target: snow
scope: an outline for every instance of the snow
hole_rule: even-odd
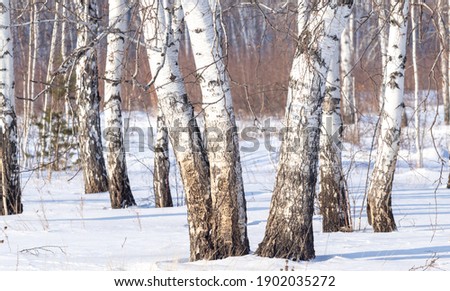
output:
[[[287,264],[283,259],[260,258],[253,254],[214,261],[189,262],[189,246],[186,210],[182,197],[182,187],[172,154],[171,159],[172,167],[171,180],[174,203],[179,207],[159,209],[154,208],[152,177],[153,154],[142,135],[130,134],[130,150],[127,155],[131,186],[138,206],[125,209],[111,210],[108,193],[83,195],[82,174],[75,171],[54,173],[50,182],[45,173],[40,178],[36,173],[24,172],[22,176],[24,214],[0,217],[0,271],[11,270],[127,270],[132,271],[169,270],[204,271],[215,270],[279,270]],[[439,162],[439,154],[447,159],[445,135],[447,128],[437,124],[434,129],[439,148],[437,153],[430,141],[430,132],[426,131],[425,169],[415,169],[414,150],[408,148],[407,143],[402,147],[394,184],[393,207],[398,231],[391,233],[373,233],[367,222],[365,208],[359,220],[364,195],[368,165],[371,130],[365,130],[361,145],[346,144],[343,156],[344,165],[349,172],[350,197],[355,231],[351,233],[321,233],[321,215],[314,215],[314,235],[316,258],[309,262],[288,262],[289,267],[298,270],[423,270],[428,265],[427,270],[450,270],[450,190],[444,188],[449,168]],[[255,251],[263,236],[270,206],[271,192],[275,179],[277,153],[268,152],[261,137],[258,151],[241,151],[248,213],[248,228],[251,250]],[[149,125],[146,113],[135,112],[124,114],[131,118],[130,124],[146,129]],[[403,137],[411,133],[409,128],[404,130]],[[280,143],[274,134],[274,147]]]

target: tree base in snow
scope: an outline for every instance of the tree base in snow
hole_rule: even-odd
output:
[[[291,260],[296,261],[307,261],[311,260],[315,258],[315,254],[312,230],[306,237],[305,241],[292,240],[292,239],[282,236],[278,233],[273,233],[273,235],[267,234],[266,235],[263,241],[259,246],[256,252],[257,255],[262,257],[277,258],[282,258]],[[303,235],[298,234],[299,237]]]
[[[372,225],[374,232],[392,232],[397,230],[391,206],[390,198],[388,203],[384,205],[378,205],[378,207],[373,206],[375,202],[371,202],[371,199],[369,199],[367,207],[368,219],[370,225]]]

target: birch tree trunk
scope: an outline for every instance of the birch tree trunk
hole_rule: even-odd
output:
[[[320,191],[319,196],[321,213],[323,217],[322,228],[323,232],[351,231],[351,216],[347,192],[346,182],[342,167],[342,159],[341,155],[342,143],[342,122],[340,108],[341,101],[339,72],[339,60],[337,54],[332,59],[327,76],[326,84],[325,95],[322,107],[322,124],[320,142]]]
[[[11,31],[10,0],[1,0],[0,5],[0,101],[0,167],[1,175],[0,204],[0,215],[22,214],[23,208],[21,201],[21,193],[18,154],[19,149],[17,139],[17,125],[14,100],[14,72],[13,41]]]
[[[67,49],[68,44],[69,36],[68,38],[69,30],[68,23],[69,19],[68,8],[69,4],[69,0],[63,0],[62,11],[62,15],[66,21],[63,21],[61,25],[61,51],[62,61],[66,60],[69,54],[68,47]],[[66,87],[64,97],[65,95],[64,106],[64,112],[63,119],[66,120],[67,124],[72,125],[71,118],[71,109],[69,97],[69,89],[70,88]],[[64,77],[66,82],[64,83],[68,84],[70,83],[66,81],[71,77],[67,73]]]
[[[165,123],[163,114],[160,108],[158,109],[157,124],[157,135],[155,143],[154,152],[154,168],[153,181],[155,197],[155,207],[172,207],[173,203],[170,190],[169,178],[170,168],[169,152],[168,143],[168,132]]]
[[[212,228],[211,232],[214,256],[218,259],[233,256],[248,254],[249,250],[249,244],[247,234],[246,204],[242,178],[239,149],[239,145],[229,81],[223,59],[221,44],[221,29],[218,24],[221,23],[215,18],[220,11],[213,12],[208,0],[197,0],[191,1],[181,0],[185,14],[185,19],[189,32],[190,39],[203,99],[203,108],[205,116],[205,123],[207,138],[207,148],[210,172],[212,207]],[[220,10],[220,5],[216,1],[214,8]]]
[[[344,31],[342,35],[340,46],[340,56],[341,60],[340,64],[341,74],[341,86],[340,84],[342,95],[341,101],[342,107],[342,111],[343,120],[344,124],[355,124],[357,119],[356,112],[356,103],[354,91],[354,80],[353,71],[355,52],[355,45],[354,36],[355,32],[354,27],[354,13],[352,13],[349,18],[348,24]]]
[[[416,165],[419,169],[423,167],[423,137],[421,125],[421,115],[423,111],[421,109],[421,102],[419,94],[419,71],[417,63],[418,56],[417,52],[418,44],[418,36],[420,27],[419,26],[418,17],[416,9],[417,0],[413,0],[411,7],[411,14],[412,36],[412,60],[413,64],[414,84],[414,90],[415,110],[414,114],[415,122],[415,142],[417,154],[418,156]]]
[[[312,220],[314,209],[314,201],[317,173],[320,129],[322,110],[321,106],[325,89],[325,77],[330,66],[332,57],[338,45],[338,37],[342,32],[338,23],[347,21],[353,1],[316,1],[314,7],[308,7],[309,1],[298,0],[298,17],[299,35],[290,76],[286,109],[286,121],[287,127],[281,147],[280,160],[267,224],[264,238],[256,252],[259,256],[276,257],[297,260],[309,260],[315,257]]]
[[[104,106],[106,129],[107,162],[110,200],[112,208],[125,208],[136,204],[130,186],[127,170],[125,152],[123,141],[122,107],[121,88],[121,81],[124,65],[125,43],[125,34],[128,28],[128,23],[127,14],[129,10],[126,0],[111,0],[109,3],[109,29],[111,30],[107,37],[107,58],[105,72],[105,101]]]
[[[77,0],[77,14],[81,21],[77,24],[77,47],[91,47],[79,58],[76,68],[77,75],[76,82],[76,98],[78,113],[78,125],[80,157],[82,163],[85,191],[85,193],[95,193],[108,191],[108,184],[104,158],[102,148],[100,126],[100,117],[99,113],[100,99],[98,88],[97,50],[93,42],[97,33],[98,27],[97,0]]]
[[[447,26],[448,30],[447,35],[447,41],[448,49],[447,53],[448,59],[448,74],[450,79],[450,35],[450,0],[448,0],[447,9],[447,17],[448,15],[447,22]],[[447,186],[447,188],[450,188],[450,174],[449,174]],[[450,92],[450,80],[449,78],[448,87],[448,92]],[[450,141],[447,142],[450,144]],[[450,145],[448,148],[450,149]]]
[[[28,56],[28,64],[27,95],[28,99],[24,99],[24,109],[23,126],[24,130],[23,135],[22,151],[24,156],[23,163],[27,168],[30,164],[30,158],[32,154],[29,150],[29,142],[33,111],[34,111],[34,101],[30,101],[35,95],[35,85],[34,83],[37,79],[37,68],[36,64],[38,55],[39,45],[39,4],[37,0],[32,0],[30,4],[30,34]]]
[[[437,12],[438,20],[438,29],[440,41],[439,41],[441,53],[440,56],[440,67],[442,76],[441,93],[443,102],[444,110],[444,120],[446,125],[450,125],[450,114],[449,75],[449,68],[448,53],[450,50],[446,47],[449,45],[448,40],[449,37],[445,19],[445,0],[439,0],[437,5],[438,13]]]
[[[41,172],[44,168],[45,156],[49,154],[49,150],[48,147],[51,139],[52,131],[52,113],[51,111],[52,97],[49,89],[44,96],[44,103],[42,115],[42,122],[40,148],[40,159],[39,163]],[[61,36],[59,28],[60,26],[60,21],[61,3],[58,1],[56,1],[55,6],[55,14],[53,27],[51,39],[49,56],[46,80],[47,84],[51,82],[52,74],[55,70],[55,66],[54,64],[57,52],[57,46],[58,38]],[[51,169],[49,166],[49,170]]]
[[[389,25],[390,25],[389,20],[389,7],[385,0],[374,0],[374,1],[378,15],[378,22],[379,32],[378,36],[380,44],[381,55],[382,71],[383,75],[386,71],[388,56],[388,41],[389,35],[388,37]],[[383,107],[384,101],[384,97],[385,85],[382,81],[380,92],[379,101],[379,108],[380,113]],[[386,76],[383,76],[383,81],[385,80]]]
[[[182,9],[178,0],[174,4],[173,9],[166,9],[167,15],[164,15],[164,8],[161,0],[141,0],[140,12],[148,57],[158,98],[158,105],[164,116],[169,135],[180,170],[186,197],[190,242],[190,257],[191,261],[213,258],[210,229],[211,229],[210,215],[211,211],[211,204],[208,162],[194,115],[194,110],[188,99],[178,61],[180,38],[182,33],[181,24],[183,19],[182,14]],[[167,28],[167,23],[172,23],[172,29]],[[172,17],[172,22],[166,21],[166,17]]]
[[[384,83],[385,89],[384,98],[385,102],[381,116],[381,132],[379,138],[377,155],[374,168],[368,190],[368,201],[367,210],[369,222],[372,225],[375,232],[390,232],[395,230],[396,226],[392,210],[392,187],[399,148],[400,140],[402,115],[404,110],[403,96],[404,92],[404,76],[406,57],[407,20],[409,9],[409,0],[391,0],[391,6],[388,51],[388,61],[386,69]]]

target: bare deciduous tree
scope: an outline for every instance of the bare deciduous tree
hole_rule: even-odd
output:
[[[135,205],[135,201],[131,191],[127,170],[125,152],[123,141],[123,135],[121,85],[122,73],[124,66],[125,42],[125,34],[128,28],[128,13],[130,9],[125,0],[111,0],[109,3],[109,29],[111,30],[107,37],[107,56],[105,72],[105,100],[104,107],[106,127],[106,137],[107,161],[109,184],[109,191],[112,208],[124,208],[130,206]]]
[[[78,112],[78,126],[80,155],[83,171],[85,193],[95,193],[108,191],[108,185],[106,169],[103,154],[101,138],[99,107],[100,107],[99,82],[97,58],[97,52],[95,40],[98,32],[98,13],[97,0],[77,0],[76,4],[77,14],[79,21],[77,27],[77,48],[86,48],[86,52],[79,57],[76,67],[76,99]]]
[[[206,0],[182,1],[186,23],[189,30],[189,34],[203,99],[202,100],[205,119],[207,150],[210,170],[212,209],[212,240],[214,252],[217,258],[247,254],[249,250],[249,244],[247,236],[247,229],[246,204],[242,178],[239,149],[239,144],[234,113],[232,102],[231,89],[224,61],[221,45],[221,30],[217,16],[220,12],[220,4],[216,1],[212,1],[212,5]]]
[[[342,166],[342,138],[343,124],[341,116],[341,103],[339,59],[337,53],[331,61],[327,76],[325,94],[322,109],[322,124],[320,142],[320,191],[319,196],[321,213],[323,218],[322,229],[324,232],[347,231],[351,231],[351,216],[347,191],[347,186],[344,173]],[[344,29],[337,26],[343,23],[337,23],[336,28],[337,31]]]
[[[396,226],[392,210],[392,188],[397,159],[400,143],[400,138],[402,117],[404,110],[403,96],[404,92],[404,78],[406,58],[406,45],[409,4],[409,0],[391,0],[390,22],[388,48],[388,60],[385,71],[383,80],[385,89],[383,99],[383,109],[381,115],[381,131],[379,137],[377,154],[374,168],[368,190],[368,201],[367,208],[369,223],[372,225],[375,232],[389,232],[395,230]]]
[[[340,82],[341,94],[342,94],[341,99],[343,122],[345,124],[357,124],[356,105],[356,101],[353,72],[355,53],[355,40],[354,42],[355,27],[354,12],[349,17],[349,21],[342,35],[340,47],[340,64],[341,72],[340,76],[341,84]]]
[[[209,171],[207,158],[195,117],[193,107],[189,102],[180,69],[178,60],[181,32],[181,27],[174,27],[172,35],[167,27],[170,22],[165,17],[177,17],[181,23],[183,12],[180,4],[177,0],[172,9],[165,9],[161,0],[143,0],[140,4],[140,13],[143,24],[143,30],[148,58],[154,84],[158,98],[158,106],[164,116],[168,132],[176,157],[184,187],[186,199],[190,241],[190,260],[209,259],[213,257],[210,229],[211,229],[210,218],[211,205]]]
[[[308,1],[298,0],[298,34],[297,46],[290,76],[285,118],[288,130],[285,134],[281,147],[280,160],[265,235],[256,253],[261,256],[285,258],[297,260],[309,260],[315,257],[312,220],[314,208],[314,200],[317,175],[317,170],[322,104],[326,82],[326,75],[337,46],[338,35],[342,34],[339,23],[344,22],[348,19],[353,1]]]
[[[163,113],[159,107],[157,118],[157,134],[155,142],[154,151],[154,166],[153,181],[155,197],[155,207],[172,207],[173,203],[171,195],[169,179],[170,168],[169,151],[168,132],[165,123]]]
[[[22,193],[20,185],[18,154],[17,129],[17,122],[15,110],[14,93],[15,84],[14,75],[13,38],[11,31],[10,0],[2,0],[0,3],[0,67],[0,159],[1,184],[0,195],[0,215],[9,215],[23,213],[21,199]]]

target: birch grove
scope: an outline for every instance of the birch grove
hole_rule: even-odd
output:
[[[396,230],[396,226],[392,210],[392,187],[400,143],[401,124],[404,107],[403,95],[404,93],[404,80],[406,56],[406,44],[409,4],[409,0],[391,0],[390,22],[388,48],[388,60],[384,75],[384,81],[383,110],[381,116],[381,130],[378,141],[378,146],[376,159],[368,190],[368,199],[367,210],[369,223],[372,225],[375,232],[388,232]]]
[[[158,222],[177,212],[187,217],[182,225],[189,237],[189,261],[216,260],[252,254],[262,257],[307,261],[316,258],[314,240],[318,232],[349,232],[366,228],[378,232],[396,231],[394,194],[396,169],[401,167],[407,175],[417,174],[413,169],[422,168],[423,181],[430,181],[431,171],[437,172],[432,160],[436,157],[443,166],[449,145],[448,124],[450,120],[449,74],[450,66],[450,1],[388,0],[358,1],[346,0],[313,1],[309,0],[286,1],[180,0],[79,0],[21,1],[0,0],[0,215],[21,214],[29,196],[22,197],[23,186],[32,196],[39,192],[28,180],[48,178],[45,183],[51,184],[52,171],[65,171],[54,176],[63,183],[80,185],[80,214],[83,216],[84,194],[98,193],[85,201],[102,197],[100,209],[112,210],[123,218],[135,217],[119,213],[135,213],[141,231],[146,231],[140,222],[158,216]],[[157,127],[156,140],[144,120]],[[256,235],[247,233],[258,228],[262,239],[254,242]],[[414,119],[414,123],[402,124],[406,116]],[[437,181],[450,189],[450,174],[447,183]],[[180,206],[185,208],[149,209]],[[62,166],[62,160],[74,167]]]
[[[19,150],[17,138],[17,120],[15,110],[15,102],[14,98],[15,94],[13,43],[13,36],[11,32],[10,0],[2,0],[0,3],[0,97],[0,157],[1,185],[0,194],[1,198],[0,203],[0,215],[22,214],[23,208],[21,200],[22,192],[20,184],[18,155]]]

